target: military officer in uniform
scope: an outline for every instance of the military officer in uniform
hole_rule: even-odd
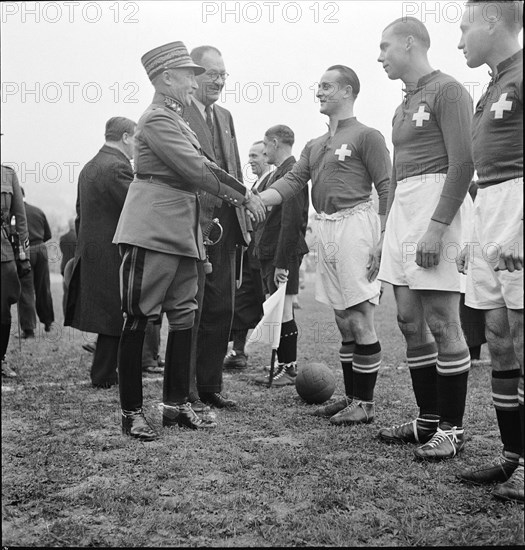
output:
[[[118,369],[123,433],[144,441],[155,440],[158,436],[148,423],[142,410],[142,349],[147,321],[165,312],[170,327],[166,347],[162,411],[164,426],[183,426],[195,429],[214,427],[214,422],[199,418],[188,403],[192,333],[197,302],[197,261],[204,259],[203,238],[199,223],[199,190],[204,190],[239,208],[244,206],[252,212],[255,221],[261,221],[266,214],[261,200],[241,183],[203,156],[197,138],[184,119],[184,111],[190,104],[192,95],[198,87],[195,76],[205,70],[193,62],[182,42],[173,42],[148,51],[141,60],[155,89],[153,101],[138,122],[134,160],[135,178],[130,186],[113,241],[119,245],[122,259],[120,271],[122,307],[125,319],[119,347]]]
[[[19,277],[30,272],[29,253],[29,245],[27,223],[22,193],[16,174],[12,168],[2,165],[1,170],[1,334],[1,346],[2,376],[11,377],[16,377],[16,372],[5,363],[5,356],[8,345],[11,327],[11,305],[18,301],[21,289]],[[19,236],[20,248],[20,256],[16,259],[9,237],[13,216],[15,223],[15,229]],[[19,262],[18,273],[15,259]]]

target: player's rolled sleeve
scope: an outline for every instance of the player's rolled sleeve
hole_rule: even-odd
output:
[[[456,82],[445,86],[437,101],[436,115],[443,137],[448,157],[448,169],[446,179],[439,202],[432,216],[432,220],[450,225],[462,203],[467,193],[474,171],[472,156],[471,131],[473,104],[471,96],[463,86]],[[455,90],[450,87],[456,86]]]

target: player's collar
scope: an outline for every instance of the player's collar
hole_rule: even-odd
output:
[[[522,62],[523,49],[521,49],[514,54],[498,64],[496,68],[497,71],[493,78],[496,80],[500,77],[503,72],[511,66],[517,62]]]

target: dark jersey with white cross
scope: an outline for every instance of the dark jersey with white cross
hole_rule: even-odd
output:
[[[312,184],[312,204],[318,213],[322,212],[330,214],[356,206],[371,199],[373,182],[379,197],[379,214],[384,214],[386,210],[391,167],[390,156],[384,138],[380,132],[357,121],[356,117],[340,120],[333,136],[329,132],[308,142],[302,152],[300,158],[291,171],[272,185],[283,197],[283,201],[294,195],[311,180]]]
[[[391,194],[395,191],[395,183],[410,177],[439,173],[448,174],[440,201],[432,219],[447,224],[451,223],[468,190],[473,172],[470,132],[473,106],[472,98],[464,86],[451,76],[436,70],[420,78],[415,88],[407,93],[403,103],[397,108],[393,118],[392,140],[394,147],[394,166],[392,178]]]
[[[510,180],[523,177],[523,75],[522,56],[523,50],[521,50],[497,65],[497,71],[484,94],[477,105],[473,120],[472,129],[473,155],[475,168],[478,176],[478,184],[481,188],[501,183]]]

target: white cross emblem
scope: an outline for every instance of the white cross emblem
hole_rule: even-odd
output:
[[[494,119],[502,119],[504,111],[508,110],[509,112],[512,108],[512,101],[507,101],[507,97],[508,93],[502,93],[497,103],[493,103],[490,110],[495,112]]]
[[[348,155],[349,158],[350,157],[352,153],[352,151],[347,149],[347,144],[342,144],[341,148],[335,151],[335,155],[338,155],[338,160],[340,161],[344,161]]]
[[[425,112],[425,106],[420,104],[418,112],[413,114],[412,120],[417,122],[416,123],[416,127],[422,127],[423,125],[423,121],[425,120],[429,120],[430,118],[430,113]]]

